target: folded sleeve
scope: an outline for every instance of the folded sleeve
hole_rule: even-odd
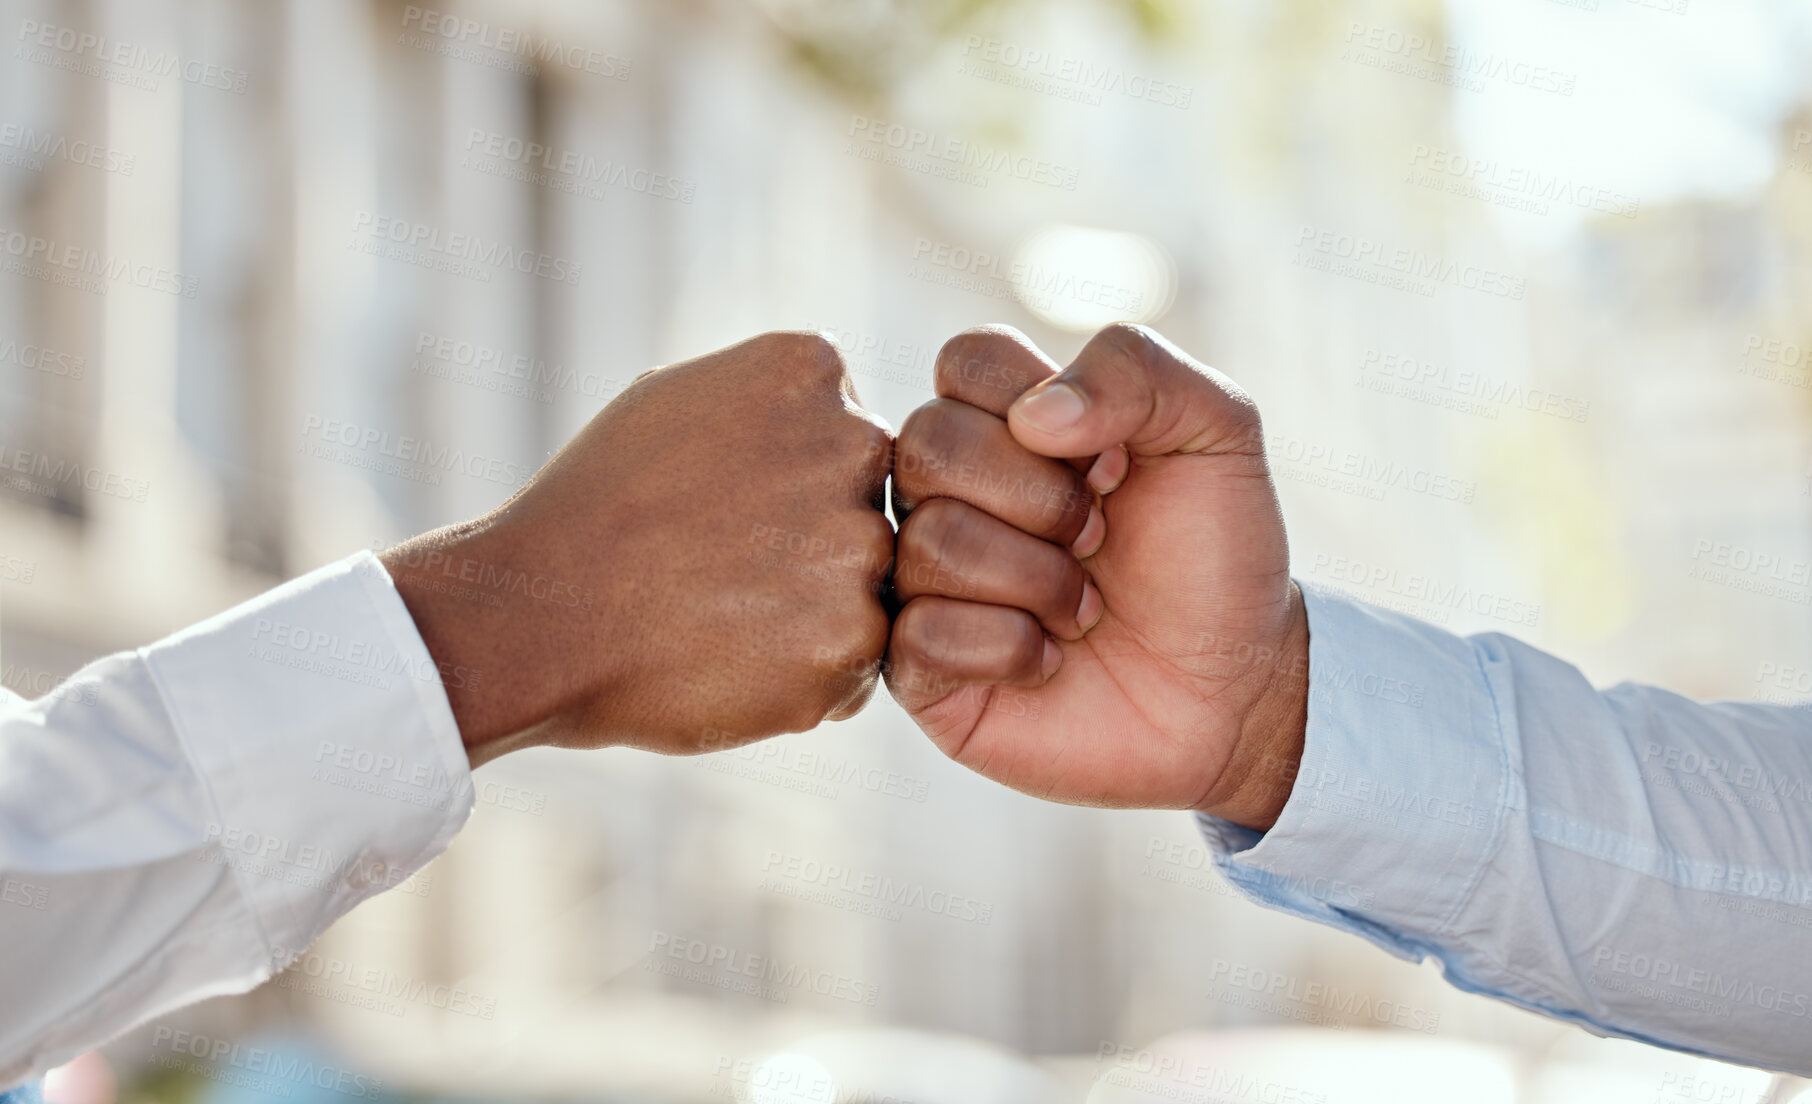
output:
[[[1774,1069],[1812,1074],[1812,715],[1804,707],[1695,702],[1663,690],[1627,684],[1598,691],[1573,666],[1498,633],[1465,638],[1304,584],[1311,638],[1309,710],[1304,752],[1289,800],[1273,829],[1263,834],[1208,817],[1198,817],[1219,868],[1231,883],[1262,904],[1353,932],[1406,959],[1436,958],[1451,983],[1610,1035]]]
[[[379,560],[365,552],[292,582],[144,649],[98,660],[41,700],[0,702],[0,946],[0,988],[8,1006],[0,1021],[0,1086],[16,1084],[161,1013],[215,995],[250,990],[285,965],[340,915],[378,892],[404,884],[450,841],[471,813],[473,792],[469,768],[443,686],[480,675],[436,666]]]

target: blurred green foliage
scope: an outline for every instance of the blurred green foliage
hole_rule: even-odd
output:
[[[867,104],[884,101],[889,90],[936,52],[960,36],[1031,11],[1051,0],[759,0],[758,5],[768,16],[801,69],[845,98]],[[1177,33],[1182,21],[1181,0],[1074,0],[1108,10],[1147,41],[1164,41]]]

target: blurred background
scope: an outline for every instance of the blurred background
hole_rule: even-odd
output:
[[[1249,389],[1263,410],[1300,576],[1462,631],[1506,630],[1571,659],[1601,683],[1637,678],[1697,696],[1802,700],[1812,681],[1812,4],[1740,0],[637,0],[0,3],[0,676],[35,697],[91,658],[156,638],[316,566],[490,509],[638,372],[773,328],[824,327],[845,346],[862,399],[895,425],[927,398],[938,344],[966,325],[1007,321],[1064,361],[1104,321],[1145,320]],[[676,762],[634,753],[529,752],[482,769],[473,823],[425,872],[351,914],[262,990],[162,1018],[52,1078],[62,1101],[458,1100],[844,1102],[1149,1101],[1748,1101],[1791,1099],[1801,1084],[1589,1035],[1446,987],[1435,970],[1240,900],[1216,877],[1187,817],[1047,807],[943,760],[884,695],[857,719],[741,751]]]

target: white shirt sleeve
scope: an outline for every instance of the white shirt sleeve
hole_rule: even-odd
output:
[[[1812,712],[1804,707],[1694,702],[1663,690],[1627,684],[1599,692],[1574,667],[1498,633],[1465,638],[1304,585],[1311,636],[1309,712],[1304,753],[1293,791],[1275,827],[1265,835],[1204,816],[1200,820],[1222,873],[1259,902],[1351,931],[1406,959],[1437,958],[1451,983],[1611,1035],[1778,1070],[1812,1075]]]
[[[441,682],[477,679],[475,671],[437,669],[381,562],[368,551],[312,573],[149,647],[95,661],[43,700],[0,700],[0,1086],[15,1085],[161,1013],[212,996],[248,990],[270,977],[355,904],[402,882],[447,846],[472,811],[473,791],[468,762]]]

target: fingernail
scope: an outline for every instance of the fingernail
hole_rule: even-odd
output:
[[[1049,432],[1061,432],[1074,426],[1083,416],[1085,405],[1082,395],[1071,385],[1059,381],[1022,397],[1018,403],[1022,418],[1034,427]]]
[[[1105,540],[1105,522],[1102,510],[1097,505],[1091,509],[1083,530],[1072,543],[1071,550],[1079,559],[1088,557],[1097,552]]]
[[[1047,680],[1053,675],[1060,665],[1062,660],[1062,651],[1056,641],[1047,636],[1045,642],[1042,663],[1042,676]]]
[[[1085,580],[1081,599],[1077,614],[1078,622],[1084,632],[1092,628],[1100,619],[1104,611],[1104,601],[1098,589],[1091,581]]]
[[[1103,495],[1111,493],[1121,485],[1130,471],[1130,463],[1127,464],[1127,470],[1116,473],[1116,469],[1121,467],[1125,454],[1120,448],[1115,447],[1101,453],[1090,469],[1086,477],[1087,482],[1094,490]]]

